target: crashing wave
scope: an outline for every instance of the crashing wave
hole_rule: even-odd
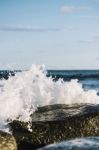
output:
[[[18,119],[22,121],[31,121],[31,119],[30,115],[36,110],[38,106],[41,106],[53,104],[63,104],[82,103],[92,103],[99,104],[99,96],[97,95],[97,91],[93,90],[84,91],[83,87],[82,89],[82,84],[78,83],[78,80],[72,80],[69,82],[65,82],[61,79],[60,79],[55,82],[52,77],[47,77],[47,73],[44,65],[40,66],[33,65],[30,70],[16,73],[16,75],[15,76],[11,76],[8,80],[0,80],[0,128],[4,125],[9,121],[14,121],[12,120]]]

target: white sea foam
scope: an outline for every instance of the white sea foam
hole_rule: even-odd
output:
[[[54,82],[52,78],[46,76],[46,71],[44,65],[40,66],[37,66],[33,65],[29,71],[25,71],[18,73],[13,77],[11,77],[7,80],[1,80],[0,83],[0,127],[1,129],[4,124],[6,126],[7,121],[10,120],[18,119],[23,121],[27,121],[31,120],[30,115],[32,113],[36,110],[37,106],[42,106],[52,104],[61,103],[65,104],[78,103],[99,103],[99,96],[97,96],[97,91],[94,90],[84,91],[81,84],[76,80],[72,80],[69,82],[64,82],[64,81],[60,79],[56,82]]]
[[[99,150],[99,137],[88,137],[86,138],[77,138],[73,140],[62,141],[64,142],[49,145],[44,148],[38,149],[41,150],[61,150],[59,149],[64,150]]]

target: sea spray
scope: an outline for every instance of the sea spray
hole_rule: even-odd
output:
[[[60,143],[58,143],[52,144],[38,150],[61,150],[59,149],[64,150],[98,150],[99,148],[99,137],[87,137],[85,138],[78,138],[71,140],[64,141]]]
[[[0,129],[6,129],[7,123],[16,119],[27,122],[27,121],[31,121],[31,114],[36,110],[38,106],[41,106],[53,104],[63,104],[82,103],[93,103],[98,104],[99,102],[99,96],[97,96],[97,91],[93,90],[84,91],[83,87],[82,89],[82,84],[78,83],[78,80],[72,80],[69,82],[65,82],[61,79],[55,82],[52,77],[47,77],[46,75],[47,73],[45,69],[44,65],[40,66],[32,65],[31,69],[30,70],[17,73],[14,77],[9,77],[9,79],[7,80],[1,80],[0,83]]]

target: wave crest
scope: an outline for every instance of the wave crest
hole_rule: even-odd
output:
[[[11,77],[7,80],[1,80],[0,83],[0,126],[1,126],[9,121],[13,120],[18,119],[22,121],[30,121],[31,119],[30,115],[36,110],[38,106],[41,106],[53,104],[63,104],[82,103],[93,103],[98,104],[99,102],[99,96],[97,96],[97,91],[93,90],[84,91],[83,87],[82,89],[82,84],[78,83],[78,80],[72,80],[69,82],[65,82],[61,79],[60,79],[55,82],[52,77],[47,77],[47,73],[44,65],[40,66],[32,65],[31,69],[29,71],[25,71],[17,73],[16,74],[15,76]]]

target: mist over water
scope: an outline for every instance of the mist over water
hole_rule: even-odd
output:
[[[84,90],[81,83],[79,83],[77,79],[75,79],[66,82],[61,79],[56,80],[55,82],[52,77],[46,77],[47,73],[44,65],[40,66],[32,65],[33,66],[29,69],[31,70],[16,73],[15,76],[10,76],[8,80],[4,79],[0,80],[0,129],[6,129],[6,125],[9,124],[7,123],[16,119],[23,121],[31,121],[31,119],[30,115],[36,110],[38,106],[41,106],[55,104],[64,104],[83,103],[88,103],[99,104],[99,97],[96,90]]]

